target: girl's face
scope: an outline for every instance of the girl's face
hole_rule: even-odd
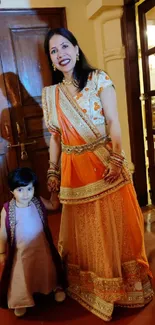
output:
[[[26,186],[22,186],[17,188],[13,191],[12,192],[16,201],[16,205],[19,207],[27,207],[32,199],[34,195],[34,187],[32,183],[30,183]]]
[[[79,51],[78,46],[73,46],[71,42],[69,40],[64,37],[60,35],[55,35],[50,39],[49,43],[49,47],[50,55],[52,62],[56,68],[60,71],[65,75],[65,73],[69,73],[72,75],[76,62],[76,57]]]

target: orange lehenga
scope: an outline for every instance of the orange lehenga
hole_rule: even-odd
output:
[[[43,88],[43,103],[45,122],[51,132],[56,132],[61,130],[62,144],[60,201],[63,205],[58,247],[61,255],[67,264],[69,286],[68,291],[69,295],[90,311],[104,320],[110,321],[113,311],[114,305],[133,307],[142,307],[152,299],[153,293],[150,281],[151,275],[145,251],[144,240],[143,218],[126,164],[124,164],[121,176],[115,183],[109,184],[104,181],[103,175],[109,161],[111,143],[106,135],[101,135],[96,127],[84,113],[78,105],[76,100],[70,96],[64,85],[60,85]]]

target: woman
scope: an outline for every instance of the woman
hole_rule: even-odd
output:
[[[48,187],[52,194],[60,189],[59,197],[63,206],[59,239],[59,251],[67,266],[69,286],[68,291],[69,295],[93,313],[106,321],[110,321],[113,311],[114,305],[133,307],[143,306],[152,299],[153,293],[150,282],[151,274],[145,253],[143,231],[143,217],[139,207],[129,173],[126,166],[121,146],[121,134],[117,111],[115,90],[112,82],[105,72],[94,69],[89,65],[74,36],[67,29],[59,28],[48,32],[45,42],[45,49],[52,71],[54,85],[43,89],[43,106],[45,122],[51,134],[50,147],[50,166],[48,172]],[[61,154],[61,185],[59,164]]]

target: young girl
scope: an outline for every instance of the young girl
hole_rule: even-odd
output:
[[[19,168],[10,173],[8,180],[9,187],[14,197],[10,202],[5,203],[1,213],[0,244],[0,262],[4,267],[0,283],[0,307],[13,309],[16,316],[23,316],[26,312],[26,308],[34,306],[33,294],[36,293],[48,294],[54,290],[56,301],[60,302],[65,299],[65,294],[62,288],[65,288],[66,282],[60,257],[53,243],[51,234],[48,225],[44,206],[40,199],[34,198],[34,194],[37,183],[36,176],[30,168]],[[57,202],[49,207],[54,209]]]

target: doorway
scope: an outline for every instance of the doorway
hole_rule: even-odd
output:
[[[155,40],[151,35],[151,40],[154,44],[152,46],[148,45],[148,38],[147,29],[148,23],[154,14],[155,0],[124,0],[124,11],[122,23],[123,40],[125,45],[126,54],[125,63],[126,87],[128,110],[128,115],[132,161],[135,167],[133,176],[133,180],[140,206],[145,206],[151,203],[155,204],[155,180],[154,143],[154,135],[153,118],[155,91],[153,80],[152,70],[150,70],[150,63],[154,57]],[[140,60],[142,63],[140,68],[139,64]]]
[[[0,98],[0,210],[5,201],[9,200],[10,196],[7,184],[7,176],[9,171],[17,167],[21,167],[25,166],[30,167],[36,172],[40,185],[39,194],[45,197],[48,196],[46,185],[46,175],[48,167],[48,147],[50,135],[44,124],[41,103],[42,87],[49,86],[52,82],[48,64],[44,51],[44,38],[49,28],[66,27],[65,8],[48,8],[49,9],[17,10],[0,10],[0,90],[1,94]]]
[[[143,121],[144,144],[145,150],[146,174],[147,178],[147,184],[148,204],[155,204],[155,0],[146,0],[144,1],[140,0],[136,6],[136,21],[137,29],[138,51],[139,66],[140,76],[140,84],[141,96],[140,96]]]

